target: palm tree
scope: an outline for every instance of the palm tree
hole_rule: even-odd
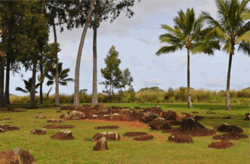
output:
[[[178,49],[182,49],[184,46],[187,50],[187,84],[188,104],[188,108],[192,108],[193,106],[192,105],[190,91],[190,51],[194,54],[198,52],[202,52],[210,55],[214,53],[213,49],[219,49],[219,42],[215,40],[207,34],[211,29],[212,28],[207,28],[203,30],[200,29],[203,27],[204,18],[200,16],[196,20],[195,18],[195,14],[193,9],[188,8],[185,14],[181,9],[178,13],[178,16],[174,18],[174,22],[175,24],[174,28],[171,27],[167,25],[162,25],[163,29],[167,30],[168,33],[161,35],[159,38],[161,42],[165,42],[169,45],[167,46],[161,47],[156,53],[157,56],[167,53],[174,52]]]
[[[227,78],[226,93],[227,91],[226,100],[226,110],[231,110],[229,90],[230,90],[230,77],[231,71],[232,57],[235,53],[235,46],[238,45],[238,51],[241,50],[250,56],[250,19],[250,10],[247,6],[249,0],[242,0],[241,3],[237,0],[226,1],[224,0],[216,0],[217,10],[218,10],[219,20],[215,20],[215,19],[211,17],[209,13],[205,12],[202,13],[203,17],[208,20],[208,22],[213,28],[212,34],[220,38],[220,40],[224,45],[223,50],[229,54],[229,62],[228,67]]]
[[[32,85],[32,78],[29,78],[28,82],[27,80],[23,80],[25,85],[25,89],[18,87],[17,86],[15,90],[20,91],[24,93],[30,93],[30,97],[31,97]],[[35,86],[35,91],[40,85],[40,83],[37,83]],[[38,93],[36,90],[35,93]]]
[[[65,86],[67,85],[67,82],[74,81],[72,78],[67,78],[69,75],[68,74],[70,70],[69,68],[65,69],[62,69],[62,64],[64,63],[58,63],[58,68],[59,80],[59,84]],[[48,73],[47,73],[44,75],[48,78],[47,85],[48,86],[50,86],[54,84],[56,80],[56,68],[53,68],[49,70]]]

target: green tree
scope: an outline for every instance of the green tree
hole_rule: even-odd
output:
[[[126,86],[131,87],[132,87],[133,77],[131,77],[131,73],[127,67],[123,72],[123,78],[121,82],[121,87],[124,88],[125,91],[126,87]]]
[[[193,106],[191,101],[190,88],[190,51],[194,54],[198,52],[202,52],[208,54],[212,54],[214,53],[213,49],[218,49],[220,48],[218,43],[219,42],[214,40],[211,36],[206,34],[212,29],[208,28],[207,28],[203,30],[201,29],[203,25],[204,19],[204,18],[200,16],[196,20],[195,15],[195,13],[193,9],[187,9],[186,13],[184,13],[181,9],[178,13],[178,16],[174,18],[174,22],[175,24],[174,28],[171,27],[167,25],[162,25],[163,29],[167,30],[168,33],[161,35],[159,38],[161,42],[165,42],[169,45],[163,47],[159,49],[156,53],[157,56],[168,53],[173,52],[184,47],[187,49],[187,71],[188,103],[188,108],[192,108]]]
[[[74,80],[72,78],[68,78],[69,75],[68,74],[70,70],[69,68],[65,69],[62,68],[62,64],[64,63],[58,63],[58,67],[59,79],[59,84],[65,86],[67,85],[67,82],[70,82]],[[56,80],[56,69],[55,67],[49,70],[48,71],[45,75],[48,79],[47,84],[49,86],[54,85]]]
[[[210,16],[210,14],[206,12],[203,12],[203,17],[207,19],[209,24],[214,28],[211,34],[216,36],[220,38],[220,41],[224,44],[223,51],[229,54],[229,59],[227,76],[226,93],[227,91],[226,100],[226,110],[231,110],[230,99],[230,93],[229,95],[230,87],[230,78],[231,72],[232,58],[235,53],[236,44],[238,47],[238,51],[242,51],[250,56],[250,19],[250,10],[247,6],[249,0],[243,0],[240,2],[237,0],[232,0],[228,1],[222,0],[216,0],[217,9],[219,20],[216,20]]]
[[[106,68],[102,69],[101,70],[102,77],[106,78],[104,79],[106,80],[102,82],[99,84],[105,85],[105,89],[107,89],[102,92],[107,93],[111,96],[113,103],[113,97],[114,91],[112,90],[121,88],[122,84],[123,76],[122,72],[119,67],[121,61],[122,60],[118,59],[118,54],[120,54],[116,51],[114,46],[111,46],[110,50],[109,51],[109,55],[106,56],[105,60]],[[108,88],[109,85],[109,90]]]
[[[20,91],[24,93],[30,93],[30,97],[31,99],[32,87],[32,78],[33,77],[29,78],[28,82],[27,80],[23,80],[25,85],[25,89],[18,87],[15,88],[17,89],[15,90]],[[40,83],[37,83],[35,86],[35,91],[40,85]],[[35,93],[37,93],[36,90]]]

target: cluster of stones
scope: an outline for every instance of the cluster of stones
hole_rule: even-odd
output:
[[[74,111],[67,112],[65,115],[65,119],[70,119],[75,120],[84,119],[85,118],[85,114],[84,113],[79,111],[73,110]]]

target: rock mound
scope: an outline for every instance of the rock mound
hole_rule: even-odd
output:
[[[241,127],[233,125],[230,125],[226,123],[223,124],[219,127],[218,127],[217,131],[224,132],[235,132],[239,133],[243,132],[243,129]]]
[[[249,136],[246,135],[233,132],[228,132],[230,133],[225,133],[227,134],[213,136],[213,139],[225,141],[232,140],[237,140],[242,138],[246,138]]]
[[[75,107],[73,106],[62,106],[60,110],[75,110]]]
[[[46,123],[62,123],[63,121],[62,120],[51,119],[46,121],[48,122]]]
[[[70,119],[75,120],[84,119],[85,118],[85,114],[83,112],[74,110],[73,111],[67,112],[65,115],[65,119]]]
[[[178,135],[173,134],[172,135],[168,137],[168,141],[170,142],[183,143],[193,143],[192,137],[188,135],[180,135],[176,134]]]
[[[107,140],[108,141],[119,141],[120,139],[120,135],[116,132],[101,132],[96,134],[95,134],[92,139],[94,140],[92,141],[97,141],[104,136]]]
[[[94,148],[93,149],[93,150],[98,151],[108,150],[106,137],[101,137],[97,142]]]
[[[72,125],[46,125],[48,126],[44,126],[43,128],[50,129],[70,129],[76,127]]]
[[[127,137],[133,137],[145,135],[148,135],[148,133],[144,132],[127,132],[122,136]]]
[[[19,160],[20,158],[20,163],[25,164],[33,164],[34,162],[34,157],[30,154],[29,154],[28,150],[21,150],[21,149],[17,147],[17,148],[13,149],[15,150],[10,150],[0,151],[0,163],[3,164],[19,164]]]
[[[0,125],[0,132],[11,131],[15,130],[19,130],[19,128],[15,126],[9,125]]]
[[[214,142],[209,145],[208,148],[222,149],[229,148],[233,146],[234,146],[234,144],[230,142],[227,142],[223,141],[221,142]]]
[[[143,135],[143,136],[132,139],[138,141],[144,141],[151,140],[155,137],[152,135]]]
[[[72,132],[67,130],[61,130],[61,131],[50,137],[50,139],[55,140],[72,140],[73,139]]]
[[[169,109],[166,113],[165,110],[163,113],[162,111],[161,117],[165,118],[167,120],[176,120],[177,116],[178,116],[176,112],[170,109],[170,111]]]
[[[172,129],[171,125],[163,118],[161,117],[157,117],[159,118],[155,118],[153,121],[149,122],[149,126],[150,126],[152,130],[165,130]]]
[[[46,129],[39,130],[31,129],[31,133],[35,135],[44,135],[46,133]]]

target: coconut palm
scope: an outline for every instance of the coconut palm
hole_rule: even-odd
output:
[[[58,63],[58,68],[59,80],[59,84],[65,86],[68,84],[66,83],[74,80],[71,78],[67,78],[69,75],[68,74],[70,70],[69,68],[65,69],[62,69],[62,64],[64,63]],[[54,84],[56,79],[56,68],[53,68],[49,70],[47,74],[46,72],[45,76],[48,78],[47,85],[50,86]]]
[[[228,67],[227,78],[226,93],[227,91],[226,100],[226,109],[231,110],[229,90],[230,90],[230,78],[231,70],[232,58],[235,53],[236,44],[238,46],[238,51],[242,50],[242,51],[250,56],[250,19],[250,10],[247,6],[249,0],[243,0],[240,2],[237,0],[232,0],[228,1],[222,0],[216,0],[217,10],[219,18],[220,19],[216,20],[210,16],[210,14],[206,12],[202,12],[203,17],[208,20],[208,22],[213,28],[212,34],[220,38],[220,40],[224,45],[223,50],[229,54],[229,62]]]
[[[23,80],[25,85],[25,89],[18,87],[17,86],[15,90],[20,91],[24,93],[30,93],[30,97],[31,96],[32,86],[32,78],[29,78],[28,82],[27,80]],[[40,85],[40,83],[37,83],[35,86],[35,90],[39,87]],[[35,91],[36,92],[34,93],[39,93],[37,92]]]
[[[171,27],[167,25],[162,25],[163,29],[167,30],[168,33],[164,34],[159,37],[160,41],[168,44],[168,46],[164,46],[159,49],[156,53],[157,56],[168,53],[177,51],[178,49],[182,49],[184,46],[187,50],[187,82],[188,104],[188,108],[192,108],[193,106],[192,105],[190,91],[190,51],[194,54],[198,52],[202,52],[210,55],[214,53],[214,49],[219,49],[219,42],[215,40],[207,34],[211,29],[212,28],[201,29],[203,26],[204,18],[200,16],[196,20],[194,10],[188,8],[185,14],[181,9],[178,13],[178,16],[174,18],[174,22],[175,24],[174,28]]]

